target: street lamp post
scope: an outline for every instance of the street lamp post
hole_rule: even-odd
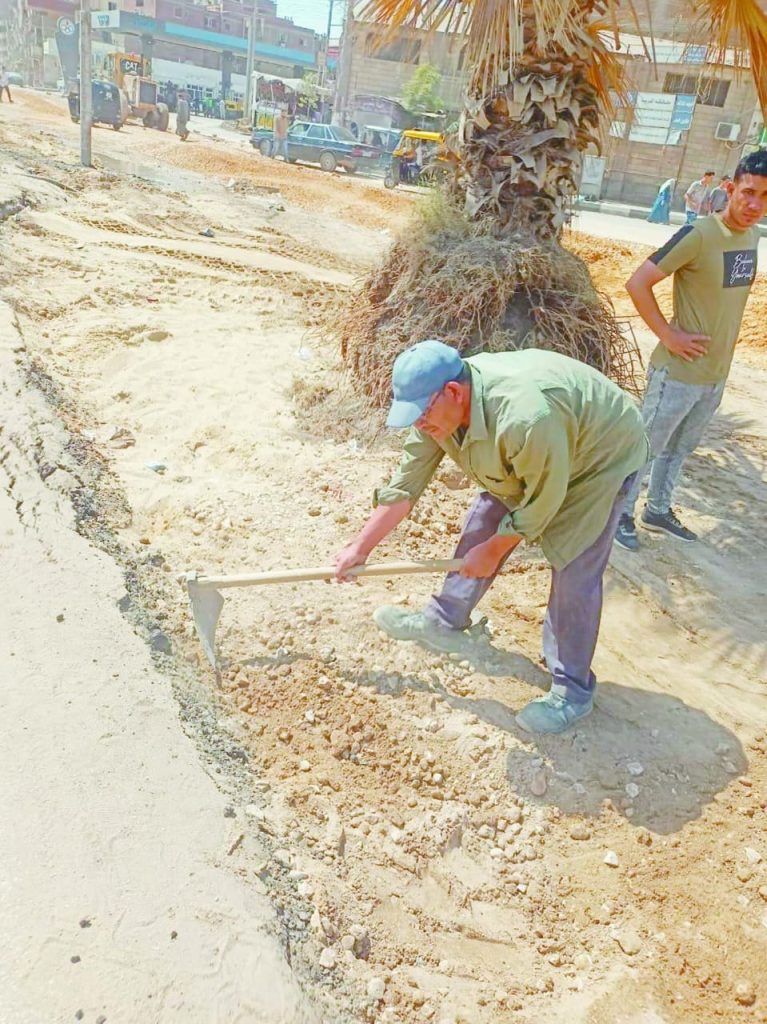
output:
[[[327,30],[325,48],[325,56],[321,72],[319,84],[324,87],[326,81],[328,69],[328,53],[332,28],[334,5],[334,0],[329,0]]]

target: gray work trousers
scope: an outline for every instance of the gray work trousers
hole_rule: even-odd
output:
[[[562,569],[552,569],[550,593],[543,629],[543,649],[547,667],[552,677],[551,691],[572,702],[583,703],[591,699],[597,681],[591,668],[600,626],[603,595],[603,577],[609,558],[619,516],[634,478],[634,473],[623,484],[615,499],[609,518],[601,534],[591,546]],[[491,577],[469,578],[456,573],[448,574],[441,592],[433,596],[425,611],[427,618],[454,629],[463,629],[469,624],[472,611],[490,587],[503,562]],[[508,508],[500,499],[486,492],[478,495],[469,512],[454,557],[461,558],[471,549],[494,536]]]

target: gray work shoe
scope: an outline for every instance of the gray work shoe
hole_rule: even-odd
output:
[[[697,535],[682,524],[672,509],[662,514],[653,513],[645,506],[640,518],[640,522],[645,529],[654,532],[664,533],[686,542],[693,542],[698,539]]]
[[[593,701],[591,697],[585,702],[568,701],[560,695],[549,692],[546,696],[533,700],[515,716],[517,724],[527,732],[535,734],[558,734],[569,728],[577,721],[591,714],[593,710]]]
[[[408,612],[398,606],[382,606],[374,612],[373,617],[375,622],[381,630],[394,639],[417,642],[430,649],[442,653],[461,653],[471,645],[471,638],[462,630],[453,629],[439,624],[430,619],[422,612]]]
[[[639,543],[634,518],[626,514],[621,514],[614,539],[614,541],[624,548],[631,551],[635,551],[639,549]]]

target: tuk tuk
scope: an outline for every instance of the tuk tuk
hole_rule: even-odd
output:
[[[125,123],[129,115],[128,105],[126,96],[114,83],[100,80],[92,80],[92,119],[94,123],[101,123],[111,125],[114,130],[120,130]],[[78,124],[80,118],[80,101],[79,82],[74,82],[68,93],[68,103],[71,120]]]
[[[444,162],[439,153],[440,148],[445,141],[442,133],[411,129],[402,132],[396,147],[392,154],[389,168],[384,179],[384,184],[387,189],[394,189],[400,184],[425,184],[431,182],[440,172],[439,164]]]

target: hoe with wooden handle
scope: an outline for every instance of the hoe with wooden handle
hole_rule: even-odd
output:
[[[336,575],[333,566],[224,576],[211,576],[189,573],[184,577],[189,595],[195,626],[207,658],[214,669],[217,665],[215,650],[215,631],[225,601],[219,591],[229,588],[333,579]],[[348,576],[357,578],[378,577],[424,573],[440,573],[456,571],[462,567],[462,559],[441,560],[433,559],[413,562],[394,562],[360,566],[349,571]]]

